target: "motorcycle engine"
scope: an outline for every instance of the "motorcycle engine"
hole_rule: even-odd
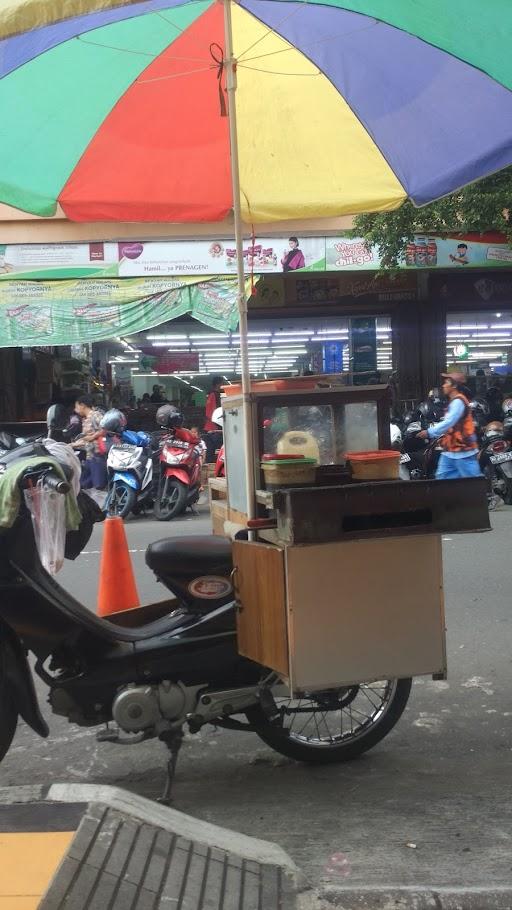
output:
[[[198,692],[203,686],[186,687],[181,682],[175,683],[166,680],[157,686],[140,686],[134,685],[126,687],[119,692],[114,700],[112,707],[112,714],[113,718],[120,728],[126,732],[135,733],[145,730],[157,728],[161,722],[184,720],[187,714],[194,712],[198,697]]]

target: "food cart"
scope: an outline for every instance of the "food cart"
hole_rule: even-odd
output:
[[[445,481],[357,480],[346,454],[389,449],[389,388],[384,385],[348,387],[322,376],[294,380],[253,383],[246,404],[240,390],[231,386],[223,397],[226,480],[213,482],[218,493],[224,488],[222,527],[217,509],[215,529],[232,535],[249,526],[251,539],[233,540],[234,583],[238,604],[238,646],[241,654],[278,673],[292,693],[317,691],[379,679],[401,678],[426,674],[442,680],[447,673],[441,534],[490,529],[484,479]],[[250,429],[257,517],[246,517],[247,477],[243,442],[246,416]],[[303,477],[291,482],[286,469],[306,451]]]

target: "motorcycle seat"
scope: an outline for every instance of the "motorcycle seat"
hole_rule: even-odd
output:
[[[232,549],[230,541],[221,537],[215,536],[199,536],[168,538],[150,544],[146,551],[146,565],[159,577],[172,576],[176,578],[189,578],[199,574],[228,574],[232,567]]]

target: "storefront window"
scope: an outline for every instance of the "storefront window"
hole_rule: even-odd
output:
[[[449,313],[447,317],[446,350],[447,366],[464,370],[471,377],[500,376],[512,382],[512,310],[460,313]]]

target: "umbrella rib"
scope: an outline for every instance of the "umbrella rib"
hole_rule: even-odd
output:
[[[137,79],[134,84],[141,85],[180,77],[184,76],[188,76],[193,74],[217,69],[215,65],[210,65],[199,68],[192,69],[185,71],[161,76],[148,79]]]
[[[86,44],[102,48],[129,54],[147,57],[155,60],[158,54],[153,54],[149,52],[139,51],[106,44],[100,42],[96,42],[86,38],[81,35],[77,35],[76,40]]]
[[[329,35],[314,42],[305,45],[300,48],[297,48],[292,45],[286,48],[282,48],[278,50],[248,58],[243,62],[245,63],[288,52],[298,50],[302,52],[308,49],[319,45],[323,43],[341,38],[345,38],[357,33],[359,33],[374,27],[379,24],[378,20],[374,20],[371,25],[368,25],[350,32],[341,33],[333,35]],[[287,39],[278,32],[276,32],[277,36],[286,41]]]
[[[317,68],[316,72],[308,73],[289,72],[277,71],[273,71],[266,68],[264,69],[256,67],[247,66],[243,64],[239,67],[251,71],[259,72],[267,74],[278,75],[284,77],[288,76],[299,77],[313,77],[322,76],[323,74],[321,70]]]
[[[299,12],[299,7],[296,7],[281,20],[277,24],[275,27],[269,27],[266,32],[255,41],[239,55],[237,55],[237,61],[240,62],[245,55],[268,37],[268,35],[276,33],[276,28],[278,28],[293,17]],[[261,22],[264,22],[252,12],[250,13]],[[307,4],[309,0],[301,0],[302,4]]]

